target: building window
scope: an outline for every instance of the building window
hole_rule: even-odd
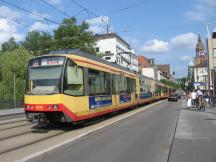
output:
[[[110,60],[112,58],[110,57],[105,57],[105,60]]]
[[[216,57],[216,47],[215,49],[214,47],[213,52],[214,57]]]
[[[107,54],[111,54],[111,52],[109,51],[105,51],[106,56]]]
[[[96,52],[99,52],[99,47],[97,47],[96,50]]]

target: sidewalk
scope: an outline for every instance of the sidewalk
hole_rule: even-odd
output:
[[[24,108],[17,108],[15,109],[6,109],[0,110],[0,116],[10,115],[15,114],[19,114],[24,113]]]
[[[215,162],[216,160],[216,108],[207,108],[205,112],[200,111],[196,111],[198,110],[194,108],[191,109],[185,108],[186,102],[184,101],[181,108],[175,136],[173,143],[173,144],[170,155],[169,162]]]

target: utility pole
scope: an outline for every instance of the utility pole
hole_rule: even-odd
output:
[[[208,93],[210,96],[210,77],[211,79],[210,74],[210,67],[209,60],[210,62],[209,57],[209,47],[208,49],[209,45],[208,47],[208,41],[210,38],[210,34],[208,25],[210,24],[206,24],[207,36],[206,44],[206,48],[207,62],[207,66],[208,80]]]
[[[13,72],[13,85],[14,89],[13,87],[14,91],[13,89],[14,95],[14,108],[16,108],[16,79],[15,72]]]
[[[107,22],[106,29],[108,31],[106,31],[108,35],[109,31],[109,24]]]

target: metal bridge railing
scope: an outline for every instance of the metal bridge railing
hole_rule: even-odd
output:
[[[23,108],[24,106],[24,100],[16,100],[16,104],[15,105],[14,100],[0,100],[0,109],[8,109],[19,108]]]

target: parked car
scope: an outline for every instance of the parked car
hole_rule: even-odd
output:
[[[168,101],[176,101],[174,102],[178,101],[178,96],[176,94],[172,94],[168,97]]]

